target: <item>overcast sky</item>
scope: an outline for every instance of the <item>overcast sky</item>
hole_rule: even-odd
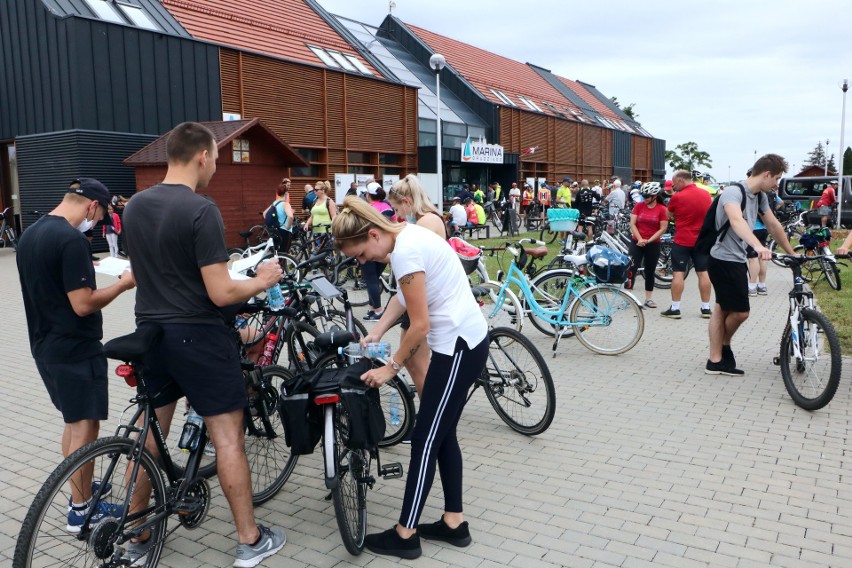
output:
[[[852,5],[845,0],[728,0],[697,3],[665,0],[645,2],[626,1],[576,2],[565,0],[395,0],[394,14],[403,21],[516,60],[536,64],[561,75],[595,85],[607,97],[615,96],[622,105],[634,103],[639,122],[654,136],[666,140],[667,149],[691,140],[712,157],[711,173],[721,180],[742,177],[757,155],[773,152],[783,155],[796,173],[818,141],[831,140],[829,150],[838,162],[842,105],[841,80],[852,79]],[[318,0],[328,11],[377,26],[388,13],[388,0]],[[852,146],[852,134],[847,127],[844,146]]]

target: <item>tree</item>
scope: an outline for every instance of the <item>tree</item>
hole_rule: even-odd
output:
[[[807,157],[804,163],[804,167],[811,166],[816,166],[825,169],[827,164],[827,170],[830,172],[837,172],[837,167],[834,154],[829,157],[827,155],[827,147],[824,147],[821,141],[819,141],[814,149],[808,153]]]
[[[676,146],[674,150],[666,150],[665,155],[665,160],[673,170],[678,170],[682,169],[691,172],[702,166],[709,168],[712,167],[712,162],[708,153],[700,150],[695,142],[690,141]]]
[[[635,103],[631,103],[623,107],[621,105],[617,98],[613,96],[610,99],[612,103],[624,112],[630,119],[639,124],[638,119],[639,115],[634,111]]]
[[[852,175],[852,147],[847,147],[844,153],[843,158],[843,164],[844,162],[843,171],[843,175]]]
[[[827,168],[828,172],[837,172],[837,166],[835,162],[835,156],[833,153],[828,160]]]

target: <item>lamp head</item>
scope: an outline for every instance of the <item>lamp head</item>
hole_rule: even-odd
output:
[[[444,56],[436,53],[431,56],[429,62],[430,66],[434,71],[438,72],[446,66],[446,60]]]

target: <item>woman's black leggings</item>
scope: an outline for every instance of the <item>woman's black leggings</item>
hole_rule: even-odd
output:
[[[368,295],[368,305],[372,308],[381,308],[381,288],[379,275],[385,270],[386,264],[372,261],[367,261],[361,267],[362,272],[367,287]]]
[[[646,293],[652,291],[654,287],[655,272],[660,255],[660,242],[647,243],[644,247],[639,247],[636,241],[631,241],[629,252],[634,269],[634,275],[640,265],[644,267],[645,289]]]
[[[419,410],[411,439],[411,457],[408,470],[403,505],[399,520],[400,525],[409,528],[416,528],[426,500],[432,485],[437,465],[440,469],[446,512],[462,512],[462,454],[457,440],[456,429],[471,386],[480,375],[487,359],[489,341],[487,337],[471,350],[465,341],[459,337],[452,356],[441,354],[433,351],[424,384]]]

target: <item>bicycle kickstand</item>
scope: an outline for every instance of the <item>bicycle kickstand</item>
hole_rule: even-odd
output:
[[[560,341],[568,326],[563,326],[554,334],[554,340],[552,346],[552,358],[556,357],[559,341]]]

